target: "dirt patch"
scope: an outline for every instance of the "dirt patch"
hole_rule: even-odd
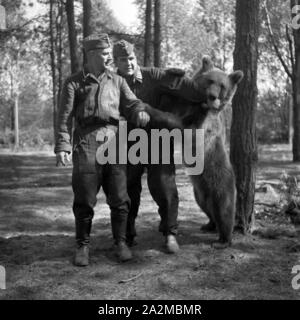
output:
[[[91,252],[91,265],[85,268],[79,268],[72,265],[74,249],[74,222],[72,210],[71,167],[55,169],[54,157],[46,153],[35,154],[0,154],[0,265],[5,266],[7,274],[7,290],[0,290],[0,299],[181,299],[300,299],[300,291],[293,290],[291,284],[292,276],[291,271],[293,266],[300,263],[300,255],[297,245],[299,240],[286,217],[279,212],[270,211],[269,207],[256,206],[258,231],[253,235],[245,237],[234,235],[233,247],[223,250],[214,250],[210,244],[217,238],[217,234],[203,233],[199,227],[208,220],[195,203],[191,186],[183,168],[178,168],[177,182],[180,199],[180,212],[179,216],[180,230],[178,238],[181,249],[177,255],[170,255],[165,252],[163,245],[163,237],[158,231],[159,215],[143,179],[143,192],[141,210],[137,221],[138,235],[138,245],[133,248],[134,260],[120,265],[113,254],[109,212],[102,192],[99,193],[95,217],[93,222]],[[258,169],[258,183],[279,179],[282,169],[299,175],[300,168],[288,160],[280,158],[276,161],[279,151],[271,148],[262,150],[263,160]],[[286,147],[282,146],[281,151],[286,153]]]

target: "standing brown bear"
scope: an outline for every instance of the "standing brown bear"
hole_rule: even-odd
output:
[[[209,57],[203,58],[202,69],[192,78],[205,93],[206,99],[206,105],[192,104],[182,99],[170,96],[170,93],[164,91],[162,87],[158,88],[162,97],[162,102],[158,108],[160,110],[147,110],[152,118],[153,123],[156,118],[159,123],[166,114],[170,123],[173,116],[174,118],[173,123],[180,122],[182,128],[204,129],[204,171],[199,175],[192,175],[191,179],[193,186],[196,202],[206,214],[209,219],[209,223],[201,228],[208,231],[217,229],[219,236],[219,241],[213,245],[217,248],[224,248],[231,244],[235,215],[236,191],[234,174],[225,145],[225,133],[224,110],[230,103],[236,91],[238,83],[242,80],[243,76],[242,71],[236,71],[228,75],[228,74],[214,67]]]

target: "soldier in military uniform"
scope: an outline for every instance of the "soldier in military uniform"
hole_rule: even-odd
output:
[[[126,182],[126,165],[116,164],[109,164],[99,165],[96,160],[96,153],[99,146],[97,135],[104,135],[108,128],[116,132],[120,118],[124,116],[128,121],[136,126],[145,126],[149,120],[149,116],[144,110],[144,105],[132,92],[123,78],[107,69],[112,60],[110,40],[106,34],[93,35],[82,40],[87,62],[83,70],[67,78],[64,84],[59,107],[57,133],[55,151],[58,165],[64,165],[69,158],[70,153],[73,152],[73,162],[72,185],[74,195],[73,210],[75,218],[77,248],[76,248],[74,265],[85,266],[89,264],[89,249],[90,235],[96,202],[96,196],[102,185],[111,211],[111,217],[112,231],[116,247],[116,252],[121,261],[132,259],[132,254],[126,243],[126,229],[130,200],[127,193]],[[70,141],[73,117],[75,120],[75,129],[73,135],[73,149]]]
[[[140,203],[140,197],[142,188],[141,183],[141,178],[144,172],[145,166],[147,169],[147,179],[149,190],[153,198],[159,207],[158,211],[161,218],[159,229],[165,237],[166,250],[170,253],[175,253],[180,249],[176,239],[178,228],[177,218],[178,214],[178,193],[175,180],[175,166],[173,156],[173,152],[171,152],[171,164],[151,164],[145,165],[141,164],[133,165],[129,163],[127,168],[128,184],[128,193],[131,200],[131,206],[128,217],[127,236],[127,241],[130,246],[136,244],[134,239],[136,235],[135,220],[137,216]],[[138,65],[133,45],[125,40],[121,40],[114,45],[113,51],[114,61],[120,75],[124,77],[132,90],[139,99],[154,107],[159,103],[156,89],[160,87],[163,91],[196,103],[203,100],[203,91],[199,90],[196,84],[187,78],[182,76],[185,74],[179,69],[174,69],[164,70],[157,68],[145,68]],[[147,144],[151,147],[151,141]],[[171,148],[175,148],[172,144]]]

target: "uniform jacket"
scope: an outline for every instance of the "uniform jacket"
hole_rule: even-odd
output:
[[[55,149],[55,153],[62,151],[71,152],[72,150],[71,141],[72,123],[75,118],[75,129],[80,133],[79,138],[74,131],[74,144],[78,144],[76,140],[83,136],[82,132],[89,132],[110,124],[116,125],[118,120],[123,117],[131,123],[135,124],[137,119],[137,112],[145,110],[144,104],[134,95],[128,86],[125,79],[116,74],[106,70],[98,80],[94,75],[81,71],[67,78],[64,84],[60,101],[57,126],[57,133]]]

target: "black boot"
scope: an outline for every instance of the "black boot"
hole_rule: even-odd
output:
[[[76,229],[76,241],[78,246],[84,245],[88,245],[90,241],[90,235],[92,223],[92,221],[91,219],[87,219],[83,220],[76,219],[75,221]]]
[[[113,236],[115,240],[115,251],[117,256],[120,261],[124,262],[132,259],[132,254],[126,243],[126,225],[127,219],[126,215],[121,216],[123,215],[112,214],[111,217],[112,226],[112,230]]]
[[[137,245],[138,244],[134,237],[132,236],[126,236],[126,245],[127,243],[128,247],[132,247]]]
[[[89,262],[89,249],[88,245],[81,245],[76,249],[74,261],[74,265],[79,266],[88,266]]]
[[[116,254],[119,260],[123,262],[127,261],[132,259],[132,253],[130,249],[128,247],[125,241],[124,242],[123,240],[116,243]]]
[[[76,230],[76,238],[77,246],[75,254],[74,263],[77,266],[87,266],[89,263],[89,250],[90,234],[91,230],[92,222],[90,219],[86,220],[81,220],[77,219],[75,220]]]
[[[166,248],[168,253],[177,253],[179,250],[179,246],[177,242],[176,237],[175,235],[170,234],[165,237],[166,241]]]

